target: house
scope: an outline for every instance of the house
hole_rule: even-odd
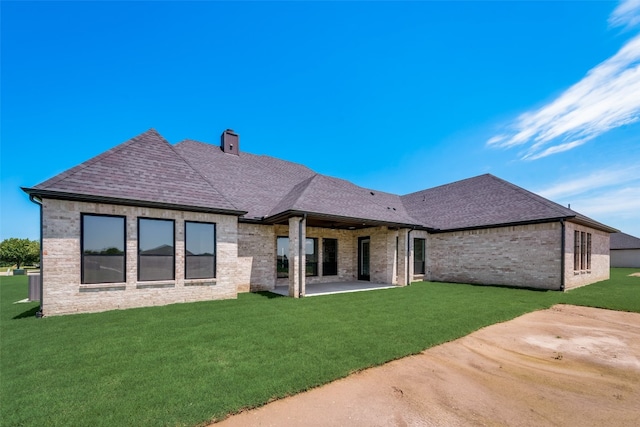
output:
[[[640,268],[640,238],[635,237],[621,232],[612,233],[610,239],[610,261],[611,267],[621,267]]]
[[[344,180],[321,175],[304,166],[271,157],[246,153],[240,149],[239,135],[229,130],[222,133],[220,146],[187,139],[173,146],[153,129],[138,136],[25,191],[41,207],[42,259],[42,309],[46,315],[96,311],[236,297],[239,292],[269,290],[285,285],[291,297],[301,297],[315,284],[360,281],[402,286],[421,280],[500,285],[556,290],[566,290],[609,278],[609,233],[618,231],[489,174],[401,196],[358,186]]]

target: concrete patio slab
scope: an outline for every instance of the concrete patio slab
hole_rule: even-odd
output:
[[[356,281],[352,282],[339,282],[315,284],[307,284],[305,295],[307,297],[343,293],[367,291],[373,290],[394,288],[399,286],[390,284],[383,284],[360,281]],[[277,286],[272,292],[281,295],[288,296],[288,286]]]

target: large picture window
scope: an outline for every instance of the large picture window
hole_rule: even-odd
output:
[[[414,238],[414,274],[425,274],[425,239],[421,238]]]
[[[288,258],[289,254],[289,237],[277,237],[277,257],[276,261],[277,273],[277,278],[288,278],[289,266]]]
[[[305,244],[305,257],[306,267],[305,265],[306,276],[318,276],[318,238],[307,238]]]
[[[87,214],[82,214],[81,219],[81,249],[82,257],[81,284],[113,283],[125,282],[125,263],[126,259],[125,252],[125,217]]]
[[[175,276],[174,225],[174,221],[157,219],[138,218],[138,281],[173,280]]]
[[[323,270],[322,272],[323,276],[329,276],[338,274],[338,243],[337,239],[324,238],[322,243],[323,247]]]
[[[194,279],[215,278],[215,224],[211,223],[190,222],[186,220],[185,225],[185,279]]]

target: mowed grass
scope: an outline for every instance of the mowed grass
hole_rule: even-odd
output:
[[[37,303],[13,304],[27,296],[27,277],[0,277],[0,423],[6,426],[85,426],[192,426],[223,418],[228,414],[317,386],[365,368],[383,363],[465,335],[480,328],[559,303],[566,303],[640,312],[640,277],[629,277],[632,269],[613,269],[610,280],[564,293],[457,284],[423,282],[402,288],[308,298],[297,300],[266,294],[243,294],[236,300],[204,302],[92,314],[34,318]]]

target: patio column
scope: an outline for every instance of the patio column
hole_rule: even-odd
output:
[[[289,219],[289,283],[289,296],[296,298],[305,295],[305,252],[306,230],[306,219],[302,217],[293,217]]]
[[[408,282],[408,278],[409,254],[407,250],[408,244],[409,233],[409,229],[399,229],[398,232],[398,247],[397,284],[401,286],[405,286]]]

